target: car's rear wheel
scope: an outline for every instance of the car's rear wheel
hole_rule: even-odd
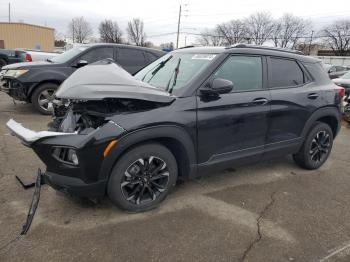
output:
[[[57,103],[59,99],[56,99],[54,95],[57,89],[58,89],[58,85],[54,83],[45,83],[36,88],[32,95],[32,96],[31,100],[34,107],[42,114],[49,115],[51,114],[50,107],[53,103]]]
[[[107,192],[109,197],[114,204],[123,209],[133,212],[137,212],[149,210],[155,208],[159,203],[165,199],[171,189],[175,185],[177,178],[177,165],[176,160],[172,153],[165,147],[156,143],[148,143],[133,148],[125,153],[117,162],[111,173],[108,184]]]
[[[321,122],[316,122],[310,131],[306,138],[303,145],[300,150],[297,154],[293,155],[295,162],[300,166],[306,169],[312,170],[317,169],[322,166],[329,156],[332,148],[333,142],[333,134],[332,130],[329,125]]]

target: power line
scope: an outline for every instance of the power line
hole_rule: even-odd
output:
[[[180,31],[179,33],[188,35],[201,36],[207,36],[212,37],[225,38],[225,36],[221,35],[210,34],[202,33],[196,33],[184,31]],[[290,38],[301,39],[309,39],[313,40],[319,38],[328,38],[328,36],[320,35],[317,36],[313,35],[314,31],[311,32],[313,32],[311,36],[294,36]],[[271,40],[282,40],[286,38],[281,37],[277,37],[259,38],[251,37],[248,36],[243,38],[249,40],[253,39],[262,40],[262,39]],[[153,35],[148,36],[149,38],[165,36],[170,35],[177,34],[177,32],[167,32],[169,33],[164,33]],[[350,37],[350,35],[340,35],[340,37]]]

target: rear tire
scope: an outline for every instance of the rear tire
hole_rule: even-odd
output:
[[[178,172],[176,159],[170,151],[165,147],[156,143],[148,143],[133,148],[125,153],[116,163],[112,171],[108,182],[107,189],[108,196],[114,204],[122,209],[132,212],[140,212],[149,210],[158,206],[166,197],[176,183]]]
[[[312,170],[317,169],[322,166],[329,156],[333,145],[333,134],[332,130],[329,125],[321,122],[316,122],[311,129],[308,134],[299,152],[293,155],[294,161],[301,167],[305,169]]]
[[[46,115],[50,115],[52,113],[51,112],[48,108],[49,103],[53,103],[55,99],[54,98],[54,94],[57,89],[58,89],[58,85],[54,83],[45,83],[36,88],[32,95],[31,99],[32,105],[33,103],[34,108],[42,114]]]

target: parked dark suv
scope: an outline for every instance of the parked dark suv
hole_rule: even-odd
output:
[[[147,65],[165,54],[165,52],[158,50],[127,45],[109,44],[90,44],[76,47],[67,51],[64,53],[42,62],[20,63],[4,66],[0,76],[0,89],[15,99],[32,103],[37,110],[43,114],[51,114],[49,107],[50,103],[56,104],[57,101],[54,96],[55,91],[63,81],[73,73],[76,69],[97,61],[108,58],[113,59],[127,71],[132,75]]]
[[[129,211],[144,211],[157,206],[166,196],[178,179],[185,180],[206,173],[248,162],[252,162],[283,155],[292,154],[296,163],[305,169],[317,169],[326,161],[331,151],[333,142],[340,128],[340,105],[344,90],[331,82],[318,60],[288,51],[247,45],[238,45],[227,48],[187,48],[174,51],[155,61],[132,77],[117,65],[109,61],[101,61],[78,70],[62,84],[56,95],[61,98],[70,100],[61,116],[57,110],[52,131],[32,132],[13,120],[7,124],[14,134],[35,151],[47,167],[41,178],[55,189],[77,195],[92,197],[107,195],[118,206]]]

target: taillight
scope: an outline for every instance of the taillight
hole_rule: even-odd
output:
[[[28,53],[26,53],[25,60],[27,62],[32,62],[32,56]]]
[[[339,86],[338,85],[335,89],[337,93],[338,93],[341,98],[343,98],[345,95],[345,88]]]

